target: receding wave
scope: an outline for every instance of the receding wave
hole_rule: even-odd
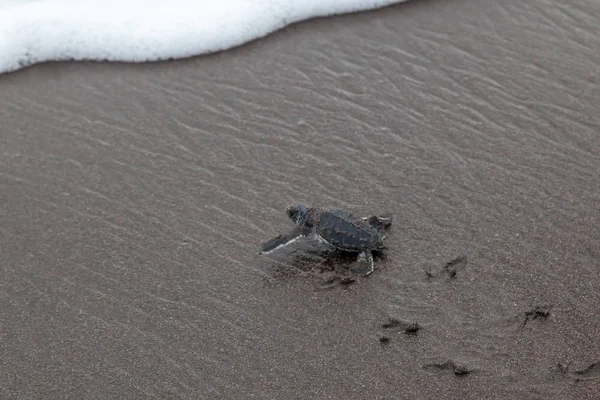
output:
[[[8,72],[33,64],[46,61],[77,60],[100,60],[131,62],[144,62],[187,57],[224,50],[264,36],[292,23],[312,18],[378,8],[407,0],[170,0],[108,0],[102,1],[80,0],[6,0],[0,2],[0,73]]]

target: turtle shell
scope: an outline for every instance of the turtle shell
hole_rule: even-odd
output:
[[[335,247],[347,251],[363,251],[379,249],[383,246],[382,238],[378,231],[371,226],[367,221],[356,217],[346,211],[334,209],[323,210],[319,217],[319,222],[316,228],[316,233],[323,239]]]

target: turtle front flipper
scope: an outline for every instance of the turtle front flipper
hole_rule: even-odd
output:
[[[356,266],[351,269],[351,272],[356,275],[367,276],[371,274],[374,270],[374,263],[373,256],[371,251],[364,251],[359,253],[356,263]]]
[[[380,216],[376,215],[373,215],[368,217],[363,218],[368,224],[380,232],[386,231],[391,227],[392,223],[392,216],[384,215]]]
[[[381,216],[373,215],[362,219],[368,223],[368,224],[374,228],[381,234],[389,230],[392,224],[392,215],[383,215]]]
[[[307,236],[310,232],[310,230],[303,227],[300,227],[287,234],[279,235],[277,237],[273,238],[262,244],[260,254],[267,254],[277,249],[288,245],[303,237]]]

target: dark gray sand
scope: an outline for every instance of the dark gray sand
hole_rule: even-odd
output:
[[[189,60],[143,65],[80,63],[45,64],[0,77],[0,399],[400,399],[600,399],[600,37],[597,30],[598,1],[526,1],[418,0],[383,10],[298,24],[233,51]],[[283,210],[292,201],[343,207],[360,214],[391,212],[396,219],[386,242],[390,250],[377,260],[375,272],[368,278],[347,279],[348,256],[329,259],[319,246],[303,241],[266,257],[257,255],[261,242],[293,227]]]

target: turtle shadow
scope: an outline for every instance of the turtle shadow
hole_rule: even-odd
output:
[[[358,281],[362,277],[352,273],[351,269],[356,264],[359,252],[349,252],[336,249],[321,243],[305,242],[288,249],[282,249],[276,254],[272,254],[262,268],[271,280],[287,280],[291,278],[303,278],[310,279],[317,290],[327,290],[339,287],[347,287]],[[375,272],[384,268],[382,265],[387,258],[384,250],[373,251],[373,257],[375,264]]]
[[[359,252],[349,252],[338,250],[330,250],[319,265],[315,266],[315,269],[318,273],[321,280],[318,288],[323,290],[330,289],[341,286],[346,287],[356,282],[360,279],[365,277],[356,274],[352,272],[352,268],[356,265],[357,259]],[[382,251],[375,251],[373,255],[375,266],[375,271],[381,270],[385,268],[382,261],[388,260],[386,254]]]
[[[333,270],[346,271],[350,274],[350,270],[357,260],[359,252],[351,252],[334,249],[328,251],[320,268],[323,270]],[[387,256],[383,250],[372,251],[374,263],[385,261],[387,260]],[[381,269],[375,263],[375,270]]]

